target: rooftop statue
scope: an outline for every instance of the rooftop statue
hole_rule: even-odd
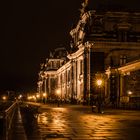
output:
[[[80,13],[81,17],[83,15],[88,4],[88,1],[90,0],[86,0],[81,4],[82,6],[82,8],[80,9],[81,15]]]

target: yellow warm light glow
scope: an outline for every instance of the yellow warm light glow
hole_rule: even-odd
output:
[[[32,97],[33,100],[36,100],[36,96],[34,94]]]
[[[20,99],[22,96],[23,95],[19,95]]]
[[[36,100],[36,96],[34,95],[30,96],[28,96],[27,99],[30,100]]]
[[[28,100],[32,100],[30,99],[33,97],[29,96],[27,98]]]
[[[36,98],[33,94],[32,98],[35,99]]]
[[[18,98],[19,99],[21,99],[23,96],[20,94]]]
[[[38,94],[35,96],[38,98],[40,98],[40,95]]]
[[[47,94],[45,93],[43,93],[43,97],[46,97]]]
[[[103,82],[101,79],[97,79],[96,84],[98,85],[96,86],[101,86]]]
[[[3,96],[2,99],[5,100],[8,98],[5,96]]]
[[[56,92],[57,95],[60,95],[61,92],[60,89],[57,89]]]
[[[132,91],[128,91],[128,95],[131,95],[132,93]]]

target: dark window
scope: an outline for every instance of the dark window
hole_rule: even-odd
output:
[[[68,82],[70,82],[70,70],[68,70]]]
[[[80,60],[80,74],[84,73],[83,72],[83,60]]]
[[[120,65],[122,65],[126,63],[127,57],[128,56],[122,55],[120,57]]]
[[[127,31],[120,30],[119,32],[118,30],[118,41],[121,42],[127,42],[128,38],[127,40],[128,36],[128,35]]]

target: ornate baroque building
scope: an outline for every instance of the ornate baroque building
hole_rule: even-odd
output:
[[[45,66],[41,70],[39,74],[38,88],[38,92],[41,94],[46,91],[48,99],[52,99],[56,97],[56,89],[59,89],[61,94],[60,96],[62,100],[63,99],[73,101],[84,102],[88,104],[92,103],[93,99],[99,94],[99,90],[96,84],[96,80],[100,77],[103,81],[103,85],[100,91],[104,98],[106,103],[110,103],[119,105],[125,103],[138,103],[140,100],[140,40],[140,13],[136,12],[97,12],[93,10],[86,11],[87,3],[85,2],[81,11],[80,19],[77,24],[75,28],[70,31],[70,34],[72,38],[71,47],[71,52],[69,53],[63,48],[56,49],[50,56],[46,61]]]

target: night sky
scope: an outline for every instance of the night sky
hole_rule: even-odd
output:
[[[11,0],[7,1],[2,1],[0,4],[0,49],[1,47],[0,54],[0,92],[7,90],[19,91],[28,92],[36,91],[37,85],[38,73],[40,69],[40,63],[45,62],[45,59],[49,56],[49,52],[55,48],[62,46],[68,48],[69,46],[70,38],[69,33],[72,28],[74,24],[76,24],[79,18],[80,13],[78,9],[80,9],[82,0],[37,0],[39,1],[31,0]],[[90,0],[93,8],[102,9],[108,6],[113,7],[112,5],[114,4],[124,8],[125,9],[135,9],[139,10],[140,4],[139,0],[104,0]]]

